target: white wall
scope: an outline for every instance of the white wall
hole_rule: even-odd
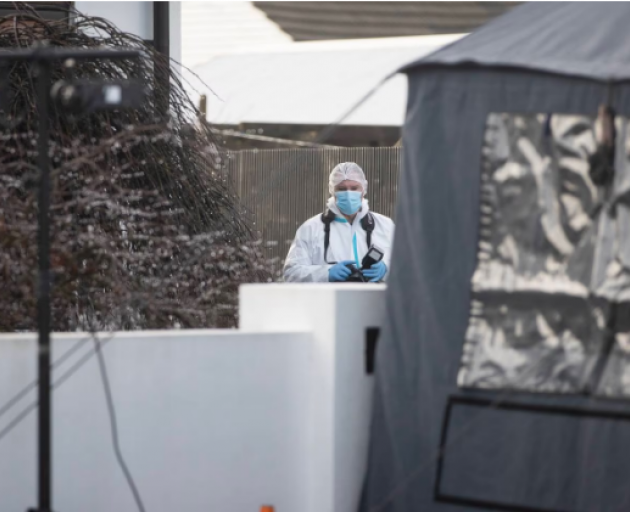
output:
[[[169,36],[170,42],[170,57],[179,63],[182,63],[183,56],[182,55],[182,2],[176,1],[171,1],[169,4],[169,14],[170,18],[169,20],[170,32]]]
[[[153,2],[131,1],[75,1],[75,8],[82,13],[87,15],[105,18],[117,26],[120,30],[134,34],[145,39],[152,39],[153,35]]]
[[[118,418],[122,448],[149,512],[258,511],[263,504],[275,505],[277,512],[356,512],[366,465],[373,377],[365,374],[365,327],[380,326],[384,310],[385,285],[343,284],[271,284],[240,287],[240,330],[214,330],[117,333],[104,347]],[[54,509],[64,512],[123,512],[135,510],[131,494],[113,457],[108,416],[96,358],[92,357],[77,373],[60,384],[54,394]],[[0,444],[0,511],[23,510],[36,503],[36,414],[34,410]],[[36,339],[34,334],[0,334],[0,410],[36,377]],[[54,335],[55,380],[59,379],[92,350],[92,342],[79,333]],[[30,388],[6,414],[0,412],[0,432],[35,400],[35,388]]]
[[[284,330],[310,330],[314,339],[310,369],[311,386],[309,398],[311,420],[308,435],[310,448],[308,466],[309,473],[308,508],[300,509],[311,511],[353,512],[357,510],[366,467],[373,384],[373,377],[365,374],[365,343],[367,327],[380,327],[384,318],[386,285],[344,284],[274,284],[243,286],[240,291],[240,327],[243,331],[262,332]]]
[[[306,406],[308,354],[311,341],[310,334],[284,333],[240,334],[234,331],[161,332],[128,333],[117,336],[104,347],[118,418],[123,451],[149,512],[259,511],[261,504],[274,503],[278,512],[302,510],[305,494]],[[65,512],[128,512],[136,508],[113,454],[108,417],[96,359],[94,357],[54,392],[54,509]],[[0,511],[24,510],[36,504],[36,415],[34,410],[23,423],[0,442]],[[0,340],[0,407],[35,378],[36,345],[34,335],[1,335]],[[58,358],[84,337],[79,334],[54,336],[54,358]],[[0,431],[35,399],[34,389],[0,419]],[[55,370],[57,379],[91,349],[91,341],[85,341],[79,351]]]
[[[102,17],[116,25],[120,30],[134,34],[144,39],[153,40],[153,2],[133,1],[76,1],[75,5],[76,9],[86,15]],[[169,5],[170,21],[170,57],[181,63],[182,55],[182,33],[181,2],[171,1]]]

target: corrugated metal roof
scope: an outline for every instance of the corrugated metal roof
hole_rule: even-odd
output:
[[[241,53],[219,56],[193,70],[216,93],[208,92],[207,118],[210,122],[218,124],[263,123],[294,124],[329,124],[335,122],[384,78],[404,65],[461,37],[457,35],[445,36],[425,36],[406,38],[371,39],[362,41],[347,41],[298,43],[273,51]],[[344,120],[342,124],[377,126],[399,126],[403,123],[406,97],[406,79],[398,74],[384,85],[354,113]],[[203,86],[193,80],[194,85],[204,92]],[[196,102],[198,95],[193,93]]]
[[[490,20],[502,14],[521,2],[425,2],[419,1],[399,2],[284,2],[254,2],[254,4],[285,31],[298,41],[308,40],[345,39],[456,33],[470,32]]]
[[[292,38],[287,34],[274,22],[268,18],[250,2],[199,1],[195,2],[182,2],[182,63],[186,66],[191,67],[208,60],[216,55],[225,53],[235,49],[279,44],[292,42]]]

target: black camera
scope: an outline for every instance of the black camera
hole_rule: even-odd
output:
[[[369,282],[369,279],[363,276],[363,270],[367,270],[373,265],[381,261],[384,255],[383,251],[374,246],[372,246],[362,261],[360,270],[353,264],[346,265],[352,272],[351,274],[345,282],[360,282],[364,283]]]
[[[77,80],[70,82],[61,80],[53,85],[51,96],[54,102],[69,113],[76,114],[90,113],[101,110],[135,107],[141,104],[147,92],[146,87],[136,81],[128,80],[105,82],[86,80]]]

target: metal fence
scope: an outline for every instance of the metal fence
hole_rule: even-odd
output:
[[[365,171],[368,181],[368,199],[372,210],[391,217],[394,213],[401,153],[401,148],[397,147],[381,148],[307,148],[233,151],[228,154],[226,170],[247,212],[261,236],[268,257],[284,259],[298,227],[307,219],[323,211],[328,197],[328,174],[337,163],[349,161],[358,163]]]

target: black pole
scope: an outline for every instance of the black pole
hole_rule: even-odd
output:
[[[156,50],[168,57],[170,56],[170,17],[169,8],[170,2],[166,1],[155,1],[153,4],[153,42]]]
[[[38,371],[39,376],[38,385],[39,414],[38,419],[39,426],[38,435],[39,465],[38,477],[39,495],[38,501],[39,507],[38,512],[52,512],[51,431],[51,414],[52,410],[50,384],[51,345],[50,340],[51,322],[50,219],[51,186],[49,148],[49,102],[51,74],[50,63],[44,60],[38,60],[35,65],[38,72],[37,81],[38,139],[38,165],[40,173],[38,196],[38,250],[39,272],[37,303],[37,320],[39,336]]]
[[[163,55],[169,63],[170,55],[170,19],[169,8],[170,2],[166,1],[155,1],[153,4],[153,43],[155,50]],[[161,84],[164,88],[165,94],[155,98],[157,111],[158,115],[165,119],[168,117],[169,109],[170,85],[170,74],[168,69],[161,69],[156,67],[155,76],[155,82]]]
[[[50,256],[51,242],[50,227],[51,175],[49,154],[50,122],[51,65],[55,61],[74,58],[83,59],[107,58],[112,59],[139,58],[139,50],[79,49],[51,48],[44,43],[34,48],[0,52],[0,61],[9,62],[21,61],[33,63],[33,70],[37,73],[36,96],[38,118],[38,154],[37,161],[40,173],[38,193],[38,231],[37,235],[39,272],[37,288],[38,363],[38,509],[29,508],[29,512],[52,512],[52,461],[51,422],[52,414],[51,391],[51,269]]]

